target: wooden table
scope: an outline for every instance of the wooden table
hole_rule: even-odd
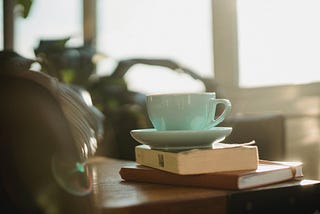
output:
[[[183,187],[174,186],[132,182],[127,182],[122,180],[119,174],[120,166],[136,164],[134,162],[103,158],[98,158],[91,164],[94,182],[92,198],[94,206],[98,213],[198,213],[264,213],[269,213],[279,211],[287,213],[297,211],[296,213],[313,213],[313,211],[320,207],[320,181],[308,180],[297,180],[255,189],[243,191],[229,191],[205,188]]]

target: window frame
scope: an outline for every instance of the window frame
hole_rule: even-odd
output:
[[[14,48],[14,6],[15,2],[11,0],[3,0],[3,43],[3,48],[6,50],[13,50]]]
[[[91,45],[95,48],[96,34],[96,0],[84,0],[82,1],[83,7],[83,35],[84,41],[83,41],[85,45]],[[4,0],[3,3],[3,46],[5,50],[13,50],[15,49],[14,40],[14,33],[15,35],[14,28],[14,20],[15,18],[14,13],[15,1],[9,0]]]
[[[225,96],[233,100],[234,114],[243,113],[280,112],[290,117],[305,116],[320,116],[320,110],[315,111],[315,110],[306,109],[302,111],[295,107],[302,97],[317,97],[319,93],[320,82],[301,84],[291,84],[271,86],[252,87],[248,88],[240,87],[239,82],[238,45],[237,18],[237,0],[212,0],[213,22],[214,63],[215,79],[223,90]],[[252,105],[243,105],[243,103],[255,103]],[[257,105],[260,101],[261,105]]]

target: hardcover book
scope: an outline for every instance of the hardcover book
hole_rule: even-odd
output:
[[[245,145],[235,146],[221,147],[209,149],[198,149],[176,152],[171,152],[151,149],[145,145],[140,145],[135,148],[136,162],[141,165],[147,166],[182,175],[194,174],[198,174],[218,172],[240,170],[253,170],[257,169],[258,163],[258,150],[256,146],[243,146]]]
[[[238,190],[252,188],[285,181],[304,176],[303,175],[301,162],[283,162],[259,161],[258,169],[254,170],[238,171],[200,174],[196,175],[180,175],[149,167],[139,165],[123,167],[121,168],[120,173],[123,180],[130,181],[147,182],[152,183],[176,185],[190,186],[205,187],[221,189]]]

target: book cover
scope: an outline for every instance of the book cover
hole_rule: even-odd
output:
[[[180,175],[149,167],[139,165],[127,166],[121,168],[120,172],[121,178],[127,181],[133,181],[154,183],[175,185],[192,186],[234,190],[247,189],[285,181],[303,176],[302,167],[302,163],[298,162],[280,162],[264,161],[260,160],[257,170],[236,171],[191,175]]]
[[[145,145],[140,145],[135,148],[136,162],[142,165],[147,166],[182,175],[193,174],[199,174],[216,172],[240,170],[253,170],[257,169],[258,163],[258,150],[256,146],[237,146],[221,147],[210,149],[199,149],[177,152],[171,152],[149,149],[151,148]]]

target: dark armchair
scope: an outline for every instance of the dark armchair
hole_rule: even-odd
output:
[[[256,144],[258,147],[260,159],[273,160],[285,160],[285,141],[286,137],[285,126],[285,119],[283,115],[274,113],[268,113],[270,114],[245,115],[230,117],[223,122],[220,126],[230,126],[234,128],[230,136],[227,137],[224,142],[227,143],[243,143],[255,140]]]
[[[1,175],[0,186],[0,207],[9,213],[93,213],[89,196],[92,189],[92,176],[89,168],[82,164],[94,153],[95,148],[93,142],[83,142],[78,139],[77,125],[70,122],[70,115],[81,108],[84,103],[77,97],[75,92],[65,92],[68,99],[77,103],[69,113],[64,105],[72,105],[67,102],[67,98],[59,100],[58,82],[44,74],[23,69],[6,68],[1,65],[0,76],[0,157],[1,162],[0,171]],[[77,115],[86,128],[96,132],[97,127],[94,120],[89,121],[89,111]],[[94,136],[89,136],[92,141]]]

